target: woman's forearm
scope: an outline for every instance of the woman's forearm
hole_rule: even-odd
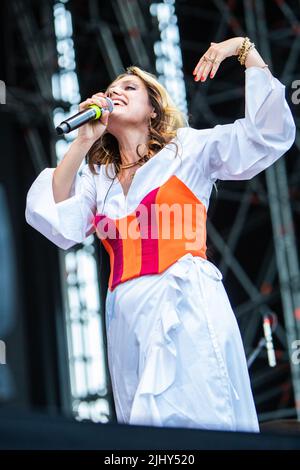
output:
[[[62,161],[59,164],[53,173],[52,185],[54,201],[57,203],[65,200],[69,198],[72,185],[75,177],[81,165],[82,161],[92,145],[92,143],[87,140],[75,139],[70,146]]]
[[[246,68],[253,66],[255,66],[262,67],[266,65],[266,62],[264,61],[259,53],[256,48],[254,48],[250,50],[246,58],[245,64],[244,64]]]
[[[266,65],[266,63],[261,56],[255,47],[254,47],[247,54],[244,66],[247,68],[253,66],[262,67]],[[244,40],[244,37],[240,37],[239,40],[240,42],[238,47],[236,51],[236,55],[238,55],[238,50],[241,46]]]

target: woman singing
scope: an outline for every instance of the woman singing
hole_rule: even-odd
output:
[[[249,38],[235,37],[219,43],[212,43],[194,69],[195,80],[215,77],[223,60],[235,54],[245,70],[245,117],[228,124],[206,129],[191,128],[155,76],[134,66],[128,68],[110,84],[105,93],[97,93],[79,105],[81,111],[91,104],[107,107],[106,96],[114,101],[114,112],[104,112],[100,120],[83,125],[57,168],[45,168],[32,184],[27,196],[26,221],[62,249],[67,249],[94,233],[99,237],[110,257],[110,275],[106,301],[106,320],[109,367],[118,423],[228,430],[259,431],[244,350],[236,319],[223,284],[221,271],[206,257],[206,218],[212,187],[216,180],[249,180],[270,166],[291,147],[295,138],[295,124],[285,97],[285,86],[272,74]],[[89,161],[78,171],[87,153]]]

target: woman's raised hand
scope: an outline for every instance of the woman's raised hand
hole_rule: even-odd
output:
[[[95,94],[90,98],[84,101],[79,104],[79,111],[85,110],[89,105],[93,104],[97,105],[103,109],[103,113],[99,119],[90,121],[82,126],[78,130],[78,139],[87,141],[94,142],[102,136],[106,130],[108,122],[109,117],[108,104],[106,98],[105,100],[106,95],[100,92]]]
[[[205,81],[210,72],[210,78],[214,77],[221,63],[224,59],[233,55],[237,55],[239,47],[240,47],[244,39],[243,37],[235,37],[218,43],[211,42],[209,47],[201,57],[195,68],[193,72],[194,78],[195,81],[199,81],[201,77],[201,81]]]

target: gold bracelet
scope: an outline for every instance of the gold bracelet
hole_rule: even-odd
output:
[[[241,46],[238,51],[238,60],[240,60],[240,59],[243,54],[245,50],[246,46],[249,42],[250,41],[248,37],[245,37]]]
[[[237,49],[236,54],[238,55],[238,59],[242,65],[245,65],[245,63],[247,56],[251,49],[252,49],[256,46],[255,45],[254,43],[251,43],[250,39],[247,37],[245,37],[241,46]],[[261,68],[265,68],[269,67],[268,63],[263,66],[261,66]]]
[[[246,58],[249,52],[254,46],[249,40],[246,44],[244,49],[242,53],[239,55],[238,60],[240,61],[241,65],[244,65]]]
[[[238,59],[240,63],[241,63],[245,54],[245,52],[247,49],[249,43],[247,42],[249,41],[244,41],[244,42],[240,51],[239,50]]]
[[[255,47],[255,43],[251,43],[250,39],[247,37],[245,37],[241,46],[238,50],[238,59],[242,66],[243,64],[244,66],[249,51]]]
[[[242,58],[241,59],[240,63],[242,64],[240,65],[245,65],[245,62],[250,51],[252,49],[255,47],[254,43],[253,43],[251,44],[250,44],[248,48],[245,51]]]

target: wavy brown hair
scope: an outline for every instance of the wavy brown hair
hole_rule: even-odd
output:
[[[149,138],[147,144],[148,150],[147,154],[148,158],[159,151],[169,143],[176,145],[176,158],[178,151],[178,145],[174,142],[170,142],[176,135],[177,128],[190,126],[189,125],[183,113],[177,108],[164,86],[162,86],[154,75],[136,66],[131,66],[126,68],[126,72],[121,74],[112,82],[114,83],[120,79],[129,75],[134,75],[140,78],[144,84],[148,93],[149,101],[156,113],[156,117],[149,121]],[[121,163],[121,158],[117,139],[109,132],[105,132],[99,139],[95,141],[88,153],[88,164],[92,173],[95,174],[94,164],[98,165],[105,164],[107,173],[108,164],[114,164],[115,175],[119,173]],[[139,152],[140,143],[136,149],[137,154],[142,157]],[[106,89],[108,90],[112,84]]]

